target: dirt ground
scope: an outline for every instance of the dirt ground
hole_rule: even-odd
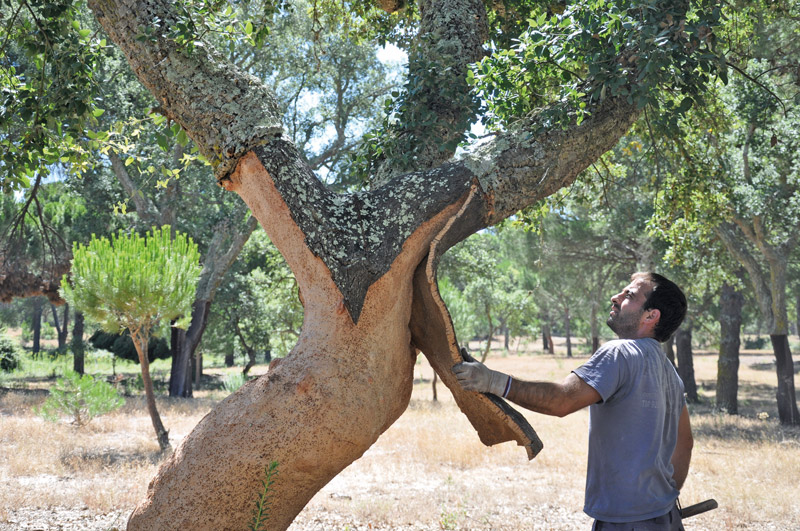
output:
[[[342,530],[557,530],[590,529],[591,519],[582,513],[588,415],[585,410],[561,419],[525,413],[546,446],[537,458],[528,462],[524,450],[509,443],[485,448],[442,384],[437,387],[438,400],[434,403],[430,368],[421,360],[415,371],[416,382],[411,404],[405,414],[359,459],[323,488],[292,523],[291,531]],[[157,447],[142,403],[130,398],[122,411],[97,419],[81,433],[67,426],[47,424],[33,414],[31,408],[42,400],[41,394],[8,391],[0,395],[0,530],[99,530],[124,529],[128,514],[143,494],[157,467]],[[695,356],[695,370],[703,403],[691,407],[695,444],[692,469],[680,499],[685,506],[711,497],[718,500],[720,509],[686,520],[686,530],[750,529],[763,530],[800,530],[800,429],[780,427],[774,402],[774,368],[769,353],[755,352],[743,355],[740,376],[741,416],[728,416],[712,412],[717,356],[700,352]],[[559,380],[587,356],[519,356],[492,354],[488,365],[527,379]],[[164,399],[158,404],[175,445],[215,403],[214,399],[175,401]]]

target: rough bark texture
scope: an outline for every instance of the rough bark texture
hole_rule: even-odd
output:
[[[718,368],[716,394],[716,407],[731,414],[738,414],[738,379],[740,336],[742,320],[743,294],[725,282],[722,288],[720,300],[720,348],[718,362]]]
[[[44,272],[33,272],[30,264],[15,259],[12,252],[11,257],[6,256],[5,251],[0,250],[0,302],[9,302],[16,297],[24,298],[29,297],[44,296],[50,301],[57,304],[64,302],[59,293],[59,289],[62,275],[69,271],[71,256],[62,257]]]
[[[686,322],[678,328],[675,334],[675,342],[677,358],[677,371],[683,382],[686,395],[688,402],[693,403],[699,402],[693,366],[692,335],[692,326],[690,322]]]
[[[623,100],[608,99],[581,125],[539,134],[535,118],[526,119],[459,160],[445,161],[437,144],[464,132],[430,130],[430,150],[421,150],[413,173],[388,170],[384,186],[356,194],[336,195],[320,184],[294,145],[282,139],[275,98],[251,77],[222,63],[208,46],[200,46],[189,56],[161,35],[175,17],[167,0],[98,0],[90,2],[99,22],[122,49],[136,73],[158,101],[167,116],[180,123],[200,149],[215,164],[219,183],[242,197],[294,272],[305,307],[304,324],[297,345],[285,359],[273,362],[268,374],[247,384],[208,414],[162,467],[129,522],[129,529],[244,529],[266,465],[277,460],[280,472],[272,490],[271,529],[284,529],[318,489],[367,449],[406,408],[410,395],[417,346],[424,352],[486,444],[514,440],[532,457],[542,445],[522,417],[498,398],[460,390],[450,370],[461,358],[448,313],[436,291],[435,276],[438,255],[453,244],[573,182],[580,172],[616,143],[639,113]],[[419,53],[414,66],[436,63],[434,55],[457,58],[460,65],[481,52],[484,11],[478,0],[423,2]],[[444,124],[457,115],[443,100],[430,108]],[[419,93],[435,95],[437,86],[427,84]],[[153,39],[135,39],[147,31]]]

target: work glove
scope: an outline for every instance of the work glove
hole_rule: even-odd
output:
[[[510,376],[490,369],[483,364],[477,361],[465,361],[454,366],[452,370],[461,386],[466,390],[488,393],[501,397],[504,395]]]

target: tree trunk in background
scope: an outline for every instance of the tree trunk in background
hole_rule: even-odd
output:
[[[568,307],[565,311],[564,315],[565,333],[566,337],[567,357],[569,358],[573,357],[572,351],[571,336],[571,316]]]
[[[508,326],[504,324],[503,326],[504,340],[504,348],[506,352],[510,351],[510,331]]]
[[[720,302],[720,345],[716,392],[716,408],[731,414],[738,414],[738,377],[740,346],[740,337],[742,320],[743,294],[730,285],[726,283],[722,287]]]
[[[192,386],[194,353],[201,340],[204,331],[208,323],[208,317],[211,304],[211,300],[196,299],[193,304],[191,324],[186,331],[173,328],[172,337],[172,361],[169,385],[169,397],[192,397]]]
[[[131,331],[131,338],[136,349],[139,360],[143,383],[145,392],[147,409],[156,434],[158,443],[162,452],[170,447],[168,432],[165,428],[162,422],[157,408],[152,381],[149,370],[149,361],[146,353],[148,348],[148,336],[135,331]]]
[[[247,375],[249,371],[257,362],[256,357],[256,353],[255,349],[247,345],[244,345],[245,350],[248,360],[245,366],[242,371],[243,375]]]
[[[596,301],[593,301],[591,305],[590,317],[591,335],[591,353],[594,354],[598,350],[600,345],[599,331],[598,316],[597,318],[599,305]]]
[[[788,340],[788,336],[784,333],[779,335],[770,335],[774,353],[776,358],[776,370],[778,378],[777,399],[780,422],[784,425],[796,425],[800,424],[800,416],[796,403],[796,396],[794,382],[794,366]]]
[[[33,308],[31,328],[32,330],[32,352],[35,357],[41,351],[41,323],[44,300],[40,297],[34,297],[33,302]]]
[[[692,325],[691,321],[687,319],[677,330],[675,336],[675,342],[677,354],[677,370],[679,375],[683,381],[688,403],[699,403],[693,367],[692,338]]]
[[[234,351],[232,350],[230,351],[225,353],[225,355],[224,362],[226,367],[232,367],[234,364]]]
[[[670,361],[672,362],[673,366],[676,366],[675,357],[674,347],[675,339],[675,334],[673,334],[666,342],[662,344],[662,348]]]
[[[552,330],[551,323],[547,322],[546,324],[543,324],[543,335],[544,351],[550,354],[554,354],[554,344],[552,334]]]
[[[548,328],[547,326],[543,324],[542,327],[542,337],[541,335],[542,342],[542,346],[543,352],[548,352],[548,348],[549,342],[548,340],[549,336]]]
[[[193,358],[194,360],[194,383],[197,385],[200,385],[203,373],[203,356],[201,350],[196,350]]]
[[[800,336],[800,287],[798,287],[795,294],[796,314],[796,324],[795,322],[797,336]]]
[[[69,316],[69,304],[65,302],[64,307],[63,319],[59,320],[57,307],[51,303],[50,305],[53,317],[54,324],[57,334],[57,350],[62,353],[66,348],[68,334]]]
[[[72,335],[71,348],[73,355],[73,370],[79,374],[84,375],[84,367],[85,345],[83,338],[84,332],[84,316],[82,312],[75,312],[75,314]]]

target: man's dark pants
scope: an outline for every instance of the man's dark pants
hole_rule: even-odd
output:
[[[669,512],[664,515],[650,519],[636,522],[618,523],[612,523],[595,520],[591,531],[684,531],[678,507],[676,506]]]

